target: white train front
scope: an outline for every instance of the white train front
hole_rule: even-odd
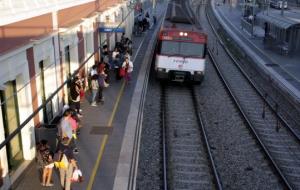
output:
[[[171,28],[162,28],[159,34],[159,37],[156,52],[155,66],[156,76],[159,79],[166,79],[174,81],[190,81],[201,82],[204,76],[205,70],[205,61],[207,38],[206,34],[197,31],[193,31],[181,30],[179,27],[178,29],[174,23]]]

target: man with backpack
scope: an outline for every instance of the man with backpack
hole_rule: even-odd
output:
[[[70,102],[71,100],[70,104],[71,108],[73,108],[77,113],[79,117],[81,117],[80,108],[80,92],[82,87],[81,86],[81,82],[78,76],[76,76],[72,82],[70,88]]]

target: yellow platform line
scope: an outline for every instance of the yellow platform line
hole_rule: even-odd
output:
[[[87,188],[87,190],[91,190],[94,182],[94,180],[100,165],[100,162],[102,158],[106,144],[108,139],[108,135],[104,135],[104,137],[102,141],[101,140],[101,145],[97,159],[92,172]],[[109,126],[107,127],[111,127],[113,120],[115,116],[115,114],[119,104],[119,102],[123,93],[125,86],[125,81],[123,81],[123,83],[117,97],[117,100],[114,106],[114,108],[111,115],[107,125]],[[139,46],[135,55],[133,59],[133,61],[134,63],[137,56],[137,55],[141,48],[143,43],[144,43],[145,37],[144,37]]]
[[[104,152],[108,138],[108,135],[104,135],[104,138],[102,139],[100,148],[95,165],[94,165],[92,173],[90,177],[89,182],[87,188],[87,190],[91,190],[93,186],[95,178],[96,175],[100,165],[100,162],[104,153]],[[108,122],[107,126],[110,127],[112,126],[112,123],[114,119],[116,112],[117,109],[119,105],[120,100],[124,91],[125,86],[125,82],[123,81],[121,88],[118,94],[116,102],[114,105],[114,107],[111,115]]]

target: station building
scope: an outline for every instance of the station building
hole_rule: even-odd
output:
[[[133,9],[129,1],[123,0],[52,0],[42,1],[20,0],[1,0],[0,5],[0,96],[0,145],[23,123],[24,127],[0,150],[0,166],[4,183],[1,189],[8,189],[25,170],[36,156],[36,138],[35,129],[51,123],[61,112],[63,105],[68,103],[68,92],[67,85],[58,90],[67,80],[70,75],[80,67],[80,74],[86,77],[89,69],[101,55],[100,47],[105,44],[112,50],[116,41],[120,40],[121,33],[125,32],[126,37],[131,37],[134,15]],[[29,122],[25,122],[42,104],[46,105],[31,118]]]

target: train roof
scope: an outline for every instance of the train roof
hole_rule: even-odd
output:
[[[191,9],[188,4],[188,1],[184,0],[171,0],[168,5],[166,14],[165,19],[162,25],[163,29],[174,28],[172,29],[177,28],[181,30],[192,31],[200,31],[201,33],[202,29],[201,26],[197,25],[195,19],[194,13]]]

